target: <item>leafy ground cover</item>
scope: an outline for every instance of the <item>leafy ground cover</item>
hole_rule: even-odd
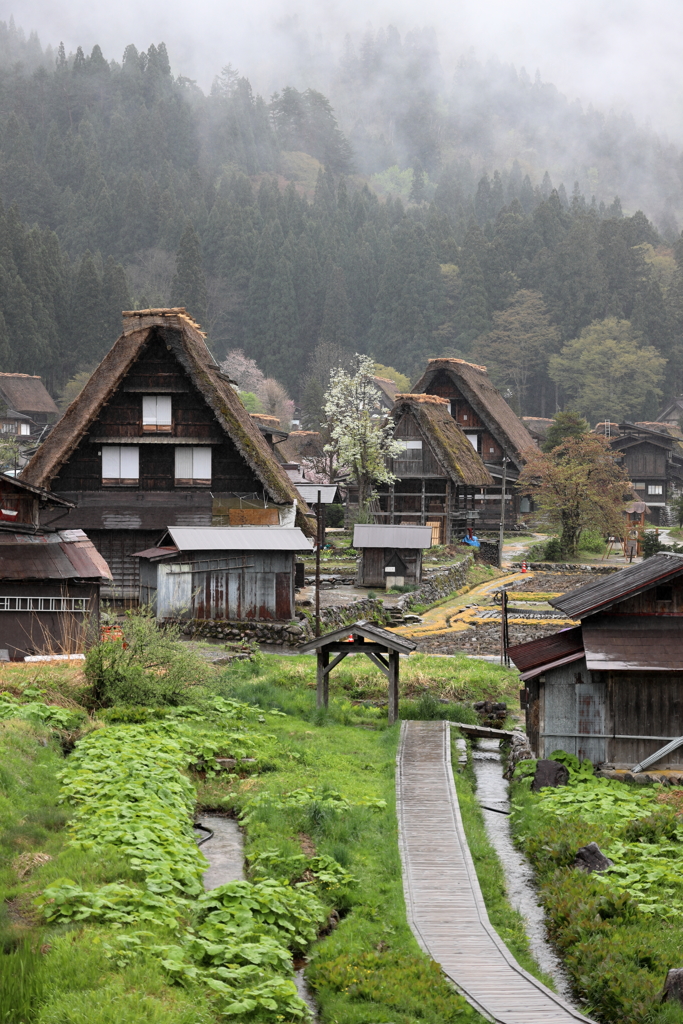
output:
[[[48,666],[4,669],[0,685],[0,884],[5,915],[0,919],[0,1020],[33,1024],[202,1024],[227,1018],[255,1022],[296,1021],[305,1013],[292,982],[292,956],[309,958],[307,973],[316,989],[324,1022],[346,1024],[482,1021],[420,951],[406,924],[396,832],[393,779],[397,729],[386,729],[386,710],[351,697],[353,689],[384,695],[384,678],[369,664],[350,664],[335,684],[329,711],[315,711],[314,659],[262,656],[219,672],[202,665],[194,682],[186,650],[177,666],[167,636],[157,641],[150,623],[136,623],[138,650],[98,650],[82,669]],[[470,681],[465,663],[420,657],[406,664],[406,693],[417,697],[414,713],[436,718],[442,710],[472,716],[468,702],[482,694],[499,696],[508,684],[507,677],[478,662]],[[192,822],[195,805],[240,816],[247,837],[248,879],[202,894],[204,860],[194,841]],[[227,769],[217,758],[233,758]]]
[[[581,765],[568,754],[556,754],[570,769],[569,785],[532,794],[528,782],[535,763],[523,762],[515,772],[512,825],[515,836],[534,866],[551,938],[562,956],[576,993],[592,1017],[613,1024],[659,1024],[683,1021],[683,1008],[659,1001],[668,969],[680,966],[680,952],[683,941],[683,789],[654,786],[629,787],[621,782],[595,778],[590,761]],[[577,850],[593,840],[614,863],[605,873],[587,875],[572,866]]]

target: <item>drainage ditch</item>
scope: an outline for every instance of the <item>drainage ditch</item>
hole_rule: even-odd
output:
[[[503,769],[498,739],[479,739],[473,751],[473,766],[477,782],[476,796],[482,808],[487,835],[498,856],[504,871],[508,901],[522,915],[532,955],[543,972],[552,977],[559,994],[571,1004],[572,998],[570,983],[559,958],[547,938],[544,914],[536,895],[533,872],[529,864],[513,843],[508,815],[510,808],[508,783],[503,776]]]
[[[206,891],[236,880],[245,879],[244,862],[244,838],[237,821],[229,817],[205,813],[201,815],[201,822],[196,826],[200,834],[198,838],[203,853],[209,863],[209,867],[203,876],[203,883]],[[295,965],[294,979],[299,997],[305,1002],[311,1011],[313,1024],[318,1022],[317,1005],[304,977],[305,962]]]

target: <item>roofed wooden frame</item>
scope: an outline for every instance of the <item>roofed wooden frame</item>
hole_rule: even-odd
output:
[[[472,445],[450,414],[448,401],[437,396],[422,394],[398,394],[391,414],[395,422],[394,437],[405,443],[405,452],[390,461],[389,467],[398,479],[397,483],[379,487],[380,512],[375,519],[384,524],[407,525],[411,524],[432,525],[437,536],[436,543],[450,543],[454,523],[474,522],[477,517],[474,505],[474,495],[495,482]]]
[[[412,641],[362,620],[310,641],[299,648],[302,653],[317,651],[317,708],[329,707],[329,674],[348,654],[359,653],[364,654],[388,677],[389,691],[388,721],[390,726],[397,720],[399,708],[399,658],[401,654],[409,655],[418,646]],[[331,653],[336,655],[333,660],[329,661]]]
[[[36,486],[47,488],[77,504],[69,522],[86,530],[109,563],[122,593],[107,596],[134,597],[138,592],[137,564],[132,553],[153,545],[168,526],[210,526],[228,505],[273,509],[277,521],[277,507],[296,507],[296,523],[308,536],[312,532],[306,506],[273,453],[259,426],[245,409],[230,380],[216,363],[197,324],[181,308],[124,312],[124,331],[24,470],[21,479]],[[156,398],[159,415],[149,414]],[[120,456],[120,469],[115,468],[117,452]]]

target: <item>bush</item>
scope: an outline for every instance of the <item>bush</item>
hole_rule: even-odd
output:
[[[333,528],[342,528],[344,525],[344,517],[345,509],[342,504],[332,504],[327,506],[325,512],[326,526]]]
[[[93,646],[86,655],[85,674],[91,686],[91,706],[98,708],[106,708],[117,704],[150,706],[164,705],[177,706],[191,701],[190,686],[202,681],[206,673],[206,665],[201,659],[187,650],[179,641],[179,627],[160,627],[149,612],[128,612],[123,628],[124,639],[120,641],[108,641]]]
[[[597,530],[584,530],[581,535],[579,543],[579,550],[597,554],[603,554],[607,548],[603,537]]]
[[[466,705],[455,703],[443,703],[428,692],[423,694],[417,700],[404,700],[400,701],[399,717],[404,720],[445,720],[453,722],[461,722],[467,724],[478,724],[478,717],[474,709]]]

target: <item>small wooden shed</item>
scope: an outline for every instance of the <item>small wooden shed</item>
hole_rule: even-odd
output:
[[[140,603],[153,607],[158,619],[239,620],[289,621],[295,613],[295,569],[296,553],[312,549],[312,542],[297,528],[243,526],[239,527],[170,527],[158,546],[137,553],[140,563]]]
[[[683,735],[683,556],[661,552],[646,560],[553,599],[550,603],[581,625],[507,650],[522,676],[522,704],[526,707],[527,731],[532,749],[543,759],[558,748],[600,764],[607,762],[634,765],[661,749],[665,742]]]
[[[357,584],[366,587],[402,586],[408,584],[420,584],[422,569],[422,551],[432,545],[432,526],[407,525],[357,524],[354,528],[353,546],[361,553],[357,574]]]

